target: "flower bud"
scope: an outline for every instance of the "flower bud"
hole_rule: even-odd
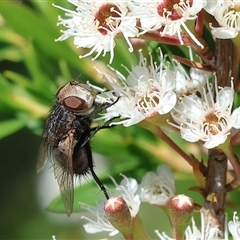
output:
[[[184,234],[185,230],[190,223],[191,220],[194,207],[193,200],[190,198],[182,194],[183,195],[178,195],[173,197],[168,201],[170,214],[170,218],[172,225],[174,229],[176,239],[183,239]]]
[[[124,236],[130,238],[128,237],[132,235],[131,231],[131,227],[132,221],[130,211],[125,201],[122,197],[112,197],[106,201],[104,205],[104,209],[106,217],[111,224]]]

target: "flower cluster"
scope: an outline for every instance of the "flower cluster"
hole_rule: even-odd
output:
[[[112,85],[113,90],[108,92],[109,96],[114,94],[120,97],[116,104],[108,108],[106,113],[101,118],[108,120],[118,116],[120,120],[112,123],[112,125],[122,124],[126,127],[145,121],[151,122],[160,127],[173,127],[175,131],[180,131],[181,137],[187,141],[192,142],[202,141],[205,148],[210,149],[218,146],[226,142],[232,131],[240,128],[240,108],[236,108],[232,113],[232,108],[234,92],[233,86],[229,87],[219,88],[215,85],[215,89],[213,86],[215,82],[209,83],[211,79],[211,74],[203,70],[191,68],[189,75],[186,71],[177,61],[173,61],[171,66],[166,60],[160,50],[160,64],[156,64],[150,54],[150,65],[148,66],[147,61],[140,52],[140,62],[138,66],[132,67],[132,70],[127,69],[129,75],[125,78],[121,73],[113,69],[117,76],[117,78],[112,74],[102,73],[107,82]],[[214,91],[216,95],[214,98]]]
[[[141,202],[148,202],[151,204],[158,206],[162,206],[166,205],[168,199],[175,195],[175,185],[173,175],[170,168],[166,165],[160,165],[157,170],[157,173],[151,172],[147,173],[143,178],[141,184],[138,184],[136,180],[132,178],[128,178],[123,175],[123,179],[119,185],[112,179],[116,187],[117,195],[121,196],[127,204],[130,211],[131,218],[136,217],[139,211]],[[83,216],[82,218],[87,220],[89,223],[83,224],[84,228],[87,233],[109,232],[109,236],[114,236],[119,232],[112,225],[108,220],[105,215],[103,208],[103,203],[98,204],[98,208],[81,203],[82,208],[86,210],[96,217],[96,220],[93,220],[87,217]]]
[[[150,66],[148,66],[147,61],[140,52],[140,61],[138,66],[133,67],[131,71],[127,69],[128,73],[128,77],[126,78],[119,72],[115,70],[117,78],[109,74],[103,73],[106,80],[112,87],[114,92],[117,96],[121,96],[117,103],[108,109],[106,114],[104,116],[107,120],[117,116],[124,120],[119,122],[115,122],[112,124],[122,124],[127,127],[138,123],[146,119],[152,118],[157,115],[163,115],[169,113],[176,104],[177,98],[175,91],[175,73],[165,66],[164,57],[160,51],[160,65],[157,65],[153,60],[150,54]]]
[[[89,56],[96,51],[95,59],[101,54],[105,55],[108,52],[110,52],[110,64],[114,56],[115,39],[119,37],[123,36],[127,43],[130,51],[134,51],[130,38],[139,37],[148,37],[155,36],[164,41],[164,37],[169,38],[179,44],[189,43],[189,37],[198,45],[203,47],[196,37],[192,34],[187,25],[187,21],[195,20],[200,12],[207,3],[206,0],[184,0],[174,1],[170,0],[160,1],[137,1],[133,0],[123,1],[97,1],[67,0],[76,7],[75,11],[63,8],[64,7],[53,5],[66,12],[67,19],[59,18],[59,25],[63,25],[66,29],[56,41],[62,41],[70,37],[74,37],[74,43],[77,48],[91,48],[90,51],[81,57]]]
[[[112,179],[116,187],[118,197],[112,197],[104,203],[101,203],[96,207],[91,206],[81,203],[82,208],[92,215],[92,218],[81,216],[88,222],[82,226],[88,234],[93,234],[101,232],[108,233],[109,237],[125,232],[125,233],[129,231],[134,235],[134,228],[132,229],[132,225],[136,224],[135,221],[139,224],[139,213],[141,205],[141,202],[146,202],[156,207],[160,207],[167,215],[175,232],[175,236],[181,234],[181,232],[185,235],[185,239],[198,240],[198,239],[211,240],[220,239],[221,230],[217,227],[213,227],[203,221],[205,221],[201,211],[201,232],[197,227],[192,215],[194,207],[192,199],[184,195],[175,195],[175,185],[173,175],[171,169],[166,165],[160,165],[157,169],[157,173],[149,172],[144,175],[140,184],[133,178],[128,178],[122,174],[123,178],[120,184],[117,184],[114,179]],[[235,240],[239,239],[240,235],[240,224],[235,211],[233,221],[229,221],[228,226],[230,232]],[[160,240],[171,240],[176,239],[167,236],[164,232],[160,233],[157,229],[155,232]],[[138,236],[141,236],[142,229],[137,228]],[[221,239],[228,239],[227,233],[225,233],[225,237]],[[139,227],[143,227],[140,223]]]

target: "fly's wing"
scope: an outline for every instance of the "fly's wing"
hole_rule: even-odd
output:
[[[73,180],[73,157],[74,149],[76,145],[77,141],[74,137],[75,130],[70,130],[68,133],[66,138],[62,140],[58,143],[58,147],[55,147],[53,151],[52,150],[53,155],[52,156],[54,171],[55,178],[57,179],[60,190],[60,193],[65,207],[66,213],[69,217],[71,215],[73,208],[74,197]]]
[[[55,148],[53,154],[53,161],[54,175],[57,180],[59,186],[60,192],[64,205],[66,212],[67,215],[70,216],[72,212],[73,208],[74,197],[73,180],[72,156],[73,155],[67,155],[63,153],[57,148]]]
[[[47,161],[49,153],[48,155],[48,149],[46,141],[43,140],[40,147],[39,152],[39,153],[37,161],[36,170],[38,174],[44,167]]]
[[[60,192],[64,205],[66,212],[67,215],[70,216],[72,212],[73,206],[74,197],[73,182],[73,178],[72,157],[72,153],[74,146],[73,147],[70,143],[70,146],[66,147],[66,152],[64,153],[59,150],[60,148],[62,151],[64,146],[58,147],[54,147],[49,144],[44,139],[40,147],[39,156],[37,162],[37,172],[41,171],[46,163],[47,159],[48,160],[53,164],[54,174],[54,175],[57,180],[59,186]]]

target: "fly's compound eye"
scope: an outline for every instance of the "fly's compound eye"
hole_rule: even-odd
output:
[[[88,106],[86,101],[78,97],[74,96],[69,96],[65,98],[62,102],[63,105],[70,110],[78,112],[78,111],[80,112],[85,110],[88,109]]]

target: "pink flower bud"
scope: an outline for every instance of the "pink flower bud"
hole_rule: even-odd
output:
[[[170,214],[170,218],[172,225],[174,229],[176,239],[183,239],[184,233],[191,220],[194,207],[193,200],[185,195],[181,194],[173,197],[168,201]]]
[[[104,208],[105,213],[106,217],[108,220],[123,236],[128,237],[127,239],[131,239],[132,238],[128,238],[132,235],[131,231],[131,227],[132,221],[130,211],[125,201],[122,197],[111,197],[110,199],[106,201],[103,208]]]

